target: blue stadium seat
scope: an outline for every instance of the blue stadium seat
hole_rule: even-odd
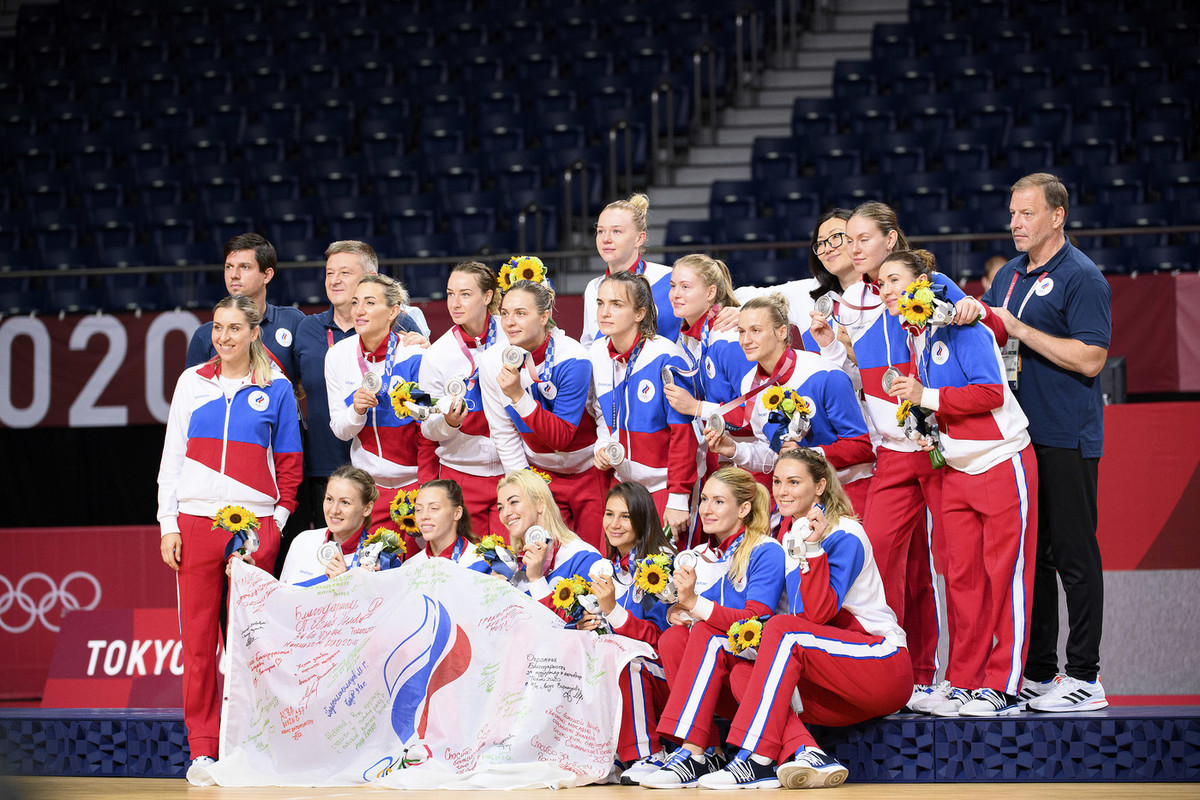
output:
[[[866,137],[860,136],[842,135],[812,138],[800,144],[800,151],[804,162],[812,165],[816,176],[836,179],[860,174],[862,170],[863,156],[866,145]]]
[[[965,22],[944,22],[927,26],[922,32],[922,39],[926,45],[926,52],[928,56],[940,59],[971,55],[975,49],[975,39],[973,33],[978,30],[976,26]]]
[[[770,180],[798,176],[798,156],[795,145],[795,140],[791,137],[756,137],[753,142],[751,162],[752,168],[752,177],[757,180]]]
[[[1111,226],[1119,228],[1152,228],[1170,226],[1174,220],[1175,208],[1169,203],[1143,203],[1141,204],[1119,205],[1112,208],[1110,218]],[[1133,247],[1142,248],[1158,246],[1164,246],[1168,243],[1166,234],[1150,234],[1146,235],[1125,235],[1121,237],[1121,244]]]
[[[1051,88],[1053,84],[1053,76],[1055,65],[1052,59],[1043,53],[1035,51],[1029,53],[1012,55],[1006,58],[1006,71],[1004,81],[1009,90],[1033,91]]]
[[[268,230],[267,238],[273,242],[304,240],[315,237],[317,224],[322,218],[321,202],[315,198],[300,198],[298,199],[284,199],[269,201],[265,204],[263,218]]]
[[[65,271],[89,269],[96,267],[99,261],[99,255],[95,248],[89,247],[66,247],[68,248],[47,249],[42,252],[42,268],[47,269],[56,269]],[[85,283],[86,279],[74,278],[81,284]]]
[[[1121,145],[1124,140],[1123,131],[1106,125],[1094,124],[1074,126],[1068,147],[1073,164],[1095,169],[1117,164],[1119,160]]]
[[[328,228],[329,239],[337,241],[350,239],[357,240],[365,240],[374,236],[378,217],[382,210],[375,198],[351,197],[326,198],[322,205],[323,212]]]
[[[175,135],[158,131],[141,131],[130,134],[124,138],[125,151],[124,156],[126,164],[140,172],[147,169],[169,166],[172,159],[171,146],[176,139]]]
[[[984,170],[992,167],[1003,133],[1000,128],[974,130],[970,129],[948,131],[940,142],[940,155],[943,169],[956,173]]]
[[[71,209],[52,209],[32,212],[32,227],[39,249],[44,251],[79,247],[88,226],[87,212],[83,209],[75,208]]]
[[[524,126],[527,121],[520,113],[508,113],[481,115],[478,126],[478,134],[480,149],[487,153],[522,151],[526,146],[526,133]]]
[[[402,198],[417,192],[423,179],[426,163],[426,157],[417,154],[408,156],[394,156],[375,160],[372,172],[373,193],[387,204],[391,198]]]
[[[1185,122],[1165,122],[1139,121],[1135,135],[1136,149],[1138,160],[1143,163],[1171,164],[1183,160],[1191,145],[1192,126]]]
[[[1106,20],[1106,30],[1100,31],[1104,49],[1117,53],[1147,47],[1149,43],[1149,22],[1144,15],[1132,13],[1114,15]]]
[[[362,121],[360,128],[360,153],[374,163],[379,163],[383,159],[404,154],[406,147],[406,136],[401,132],[396,130],[395,125],[390,120],[368,119]]]
[[[1066,232],[1075,242],[1079,246],[1089,251],[1093,249],[1105,246],[1105,237],[1093,234],[1083,235],[1078,231],[1090,231],[1111,228],[1111,207],[1094,205],[1092,206],[1074,206],[1070,210],[1064,226]]]
[[[667,225],[664,241],[664,245],[670,246],[694,245],[699,246],[712,244],[714,240],[713,233],[717,228],[717,224],[709,220],[670,220]]]
[[[428,154],[459,154],[465,152],[466,138],[464,131],[468,120],[463,116],[438,116],[436,117],[424,117],[421,122],[418,140],[421,151]]]
[[[1032,39],[1028,26],[1024,20],[1010,20],[991,22],[988,27],[988,36],[981,42],[985,47],[988,54],[995,56],[1011,56],[1030,52],[1032,48]]]
[[[503,49],[497,46],[484,46],[467,49],[460,53],[459,66],[460,80],[473,84],[503,80],[504,76],[504,68]]]
[[[88,213],[88,223],[93,243],[98,247],[104,249],[112,247],[129,247],[134,244],[143,226],[143,208],[136,206],[126,207],[104,207],[91,209]]]
[[[146,267],[161,264],[158,250],[152,245],[132,245],[130,246],[106,246],[101,249],[97,266],[112,268],[119,267],[139,266]],[[134,283],[145,284],[145,274],[139,280],[133,281],[125,279],[117,281],[117,285],[130,285]]]
[[[489,157],[489,171],[498,190],[505,194],[521,191],[539,189],[542,185],[542,180],[545,163],[537,152],[517,151],[519,152],[501,152],[491,153]]]
[[[335,198],[356,197],[363,193],[361,184],[363,175],[369,171],[365,159],[358,157],[347,157],[315,161],[309,165],[307,180],[308,185],[316,195],[324,200]]]
[[[1004,153],[1009,167],[1028,173],[1045,170],[1053,165],[1062,140],[1062,130],[1054,127],[1018,126],[1009,130],[1006,140]]]
[[[292,303],[303,305],[325,305],[328,301],[324,283],[324,272],[323,268],[290,268],[282,271],[283,299]],[[303,251],[306,260],[316,260],[309,257],[306,246]]]
[[[943,172],[912,173],[896,175],[893,182],[892,194],[904,219],[910,219],[914,216],[928,214],[948,210],[950,202],[950,194],[953,175]]]
[[[729,219],[722,221],[719,225],[721,241],[733,243],[755,243],[779,241],[779,227],[773,218],[761,218]],[[747,251],[758,258],[775,258],[777,254],[774,249]]]
[[[542,148],[553,150],[577,149],[587,146],[587,128],[579,119],[579,115],[569,112],[556,112],[543,115],[538,121],[538,135]]]
[[[521,94],[522,87],[520,83],[515,81],[496,81],[477,86],[475,92],[475,107],[481,117],[492,114],[507,114],[520,112],[522,107]]]
[[[1128,274],[1136,269],[1136,250],[1125,247],[1095,247],[1088,250],[1086,254],[1096,265],[1101,271],[1107,274]]]
[[[878,23],[873,27],[871,52],[873,60],[890,62],[915,57],[915,30],[907,23]]]
[[[851,97],[842,102],[840,117],[846,124],[850,133],[861,135],[879,135],[891,133],[897,130],[903,98],[896,98],[888,96]]]
[[[0,211],[0,256],[9,253],[20,250],[23,238],[30,226],[29,214],[24,210]]]
[[[1135,264],[1138,269],[1146,271],[1196,271],[1200,266],[1200,248],[1193,246],[1177,245],[1175,246],[1140,247],[1134,249],[1133,255]]]
[[[873,138],[870,142],[874,160],[882,173],[889,175],[898,175],[922,171],[926,168],[927,148],[936,148],[939,143],[928,134],[905,132],[886,134]]]
[[[1192,104],[1191,93],[1180,84],[1161,84],[1141,88],[1135,93],[1136,119],[1140,122],[1147,120],[1158,122],[1188,122],[1192,117]]]
[[[900,109],[910,131],[936,137],[940,137],[955,127],[955,113],[950,99],[934,94],[909,97],[905,106]]]
[[[511,223],[511,228],[518,234],[518,249],[522,251],[557,249],[560,223],[559,208],[562,202],[562,193],[557,189],[531,189],[504,194],[504,210]],[[520,218],[524,213],[524,223]]]
[[[264,203],[282,200],[299,199],[301,192],[301,172],[302,166],[299,162],[287,161],[253,163],[252,172],[256,197]]]
[[[74,278],[53,278],[46,281],[49,291],[49,307],[55,310],[73,314],[91,314],[104,308],[105,300],[104,292],[100,289],[86,287]]]
[[[802,138],[812,136],[823,136],[836,134],[838,126],[838,113],[841,103],[833,99],[815,98],[798,98],[793,102],[792,123],[792,133],[795,138]]]
[[[1071,16],[1065,16],[1057,18],[1043,20],[1036,33],[1036,37],[1041,47],[1045,52],[1060,53],[1067,53],[1087,50],[1090,46],[1090,34],[1080,18]]]
[[[862,203],[870,200],[885,201],[891,198],[892,173],[881,172],[876,174],[846,176],[830,181],[825,190],[825,200],[829,205],[853,208]]]
[[[324,238],[311,238],[307,239],[276,240],[272,243],[276,245],[280,263],[289,262],[315,262],[323,265],[325,260],[324,252],[328,244],[328,240]]]
[[[964,55],[946,59],[939,59],[938,68],[938,79],[943,91],[977,93],[994,91],[996,82],[996,74],[1003,66],[1005,59],[1001,57],[985,55]]]
[[[25,206],[32,212],[51,211],[66,209],[74,190],[75,180],[74,174],[68,171],[59,172],[39,172],[26,174],[22,182]]]
[[[262,220],[263,212],[260,204],[256,201],[238,201],[236,202],[217,202],[208,207],[206,222],[210,240],[216,245],[220,245],[237,235],[258,229]],[[216,257],[209,253],[208,258],[219,257],[219,252]]]
[[[1158,165],[1155,171],[1153,182],[1163,200],[1179,206],[1200,203],[1200,162],[1189,162],[1185,163]]]
[[[816,178],[792,178],[771,181],[763,183],[764,201],[772,209],[774,217],[780,221],[784,228],[780,233],[789,239],[807,238],[811,232],[811,222],[830,204],[824,200],[825,180]]]
[[[1112,82],[1110,68],[1111,56],[1103,51],[1083,51],[1081,52],[1066,52],[1060,58],[1059,74],[1065,76],[1065,84],[1071,88],[1082,89],[1106,86]]]
[[[554,113],[574,111],[580,107],[580,97],[585,88],[576,79],[566,78],[552,78],[530,81],[522,81],[522,95],[530,104],[529,110],[538,118]]]
[[[203,218],[204,210],[195,204],[183,204],[171,206],[152,206],[147,208],[147,225],[152,237],[160,248],[169,244],[183,244],[195,241],[195,237],[197,220]]]
[[[191,170],[181,166],[156,166],[136,170],[136,183],[141,204],[147,207],[153,207],[163,205],[176,205],[183,202],[185,192],[190,186]]]
[[[834,68],[834,96],[838,98],[861,97],[875,94],[877,90],[877,81],[874,62],[867,60],[838,60]]]
[[[726,220],[751,218],[758,214],[761,191],[761,183],[756,181],[718,180],[712,183],[710,198],[710,219],[718,223]]]
[[[1024,99],[1013,98],[1023,106],[1018,113],[1023,124],[1042,126],[1058,126],[1066,129],[1070,124],[1081,93],[1077,90],[1057,88],[1040,90],[1029,93]]]
[[[401,241],[408,236],[433,235],[437,213],[436,200],[431,196],[423,195],[387,196],[386,211],[384,215],[388,230],[396,241]]]
[[[275,162],[284,160],[287,156],[288,145],[292,138],[291,131],[293,125],[288,122],[272,124],[253,124],[247,125],[242,135],[239,150],[243,161],[252,164],[260,162]]]
[[[934,235],[965,234],[974,232],[979,215],[973,211],[965,209],[930,212],[907,218],[905,226],[908,231],[915,234]]]
[[[58,168],[59,158],[54,138],[46,135],[31,135],[21,137],[11,142],[6,158],[16,161],[19,170],[24,174],[50,172]]]
[[[1124,85],[1139,89],[1168,82],[1171,78],[1170,73],[1170,58],[1164,56],[1163,51],[1155,48],[1138,48],[1120,52],[1118,64],[1114,74],[1118,76]]]
[[[188,265],[196,266],[209,265],[215,265],[219,261],[223,245],[231,236],[223,239],[214,239],[211,244],[205,243],[180,244],[168,245],[160,249],[160,263],[179,266]],[[251,226],[240,231],[245,232],[254,228]]]
[[[404,282],[412,298],[438,300],[445,298],[445,292],[450,269],[450,265],[437,265],[423,264],[405,268]]]
[[[1099,204],[1110,205],[1138,203],[1144,202],[1149,171],[1144,164],[1119,164],[1102,167],[1089,172],[1084,183],[1095,196]]]
[[[956,176],[955,184],[960,198],[968,209],[983,210],[999,207],[1007,209],[1011,194],[1011,187],[1023,174],[1018,170],[1006,168],[966,173]]]
[[[465,237],[472,234],[491,233],[496,231],[502,199],[496,191],[484,191],[482,192],[463,192],[450,195],[445,198],[445,216],[448,221],[451,236],[460,241]]]
[[[196,167],[192,174],[192,183],[197,195],[197,199],[207,208],[211,209],[214,204],[242,201],[246,195],[243,169],[223,164]]]
[[[494,231],[480,231],[464,234],[459,241],[457,249],[475,257],[498,261],[506,260],[516,254],[518,243],[516,232],[510,231]]]

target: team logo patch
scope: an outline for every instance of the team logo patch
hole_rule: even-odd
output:
[[[650,402],[656,394],[654,386],[649,379],[644,379],[639,383],[637,395],[640,401],[644,403]]]
[[[248,400],[250,407],[257,411],[262,412],[267,410],[270,401],[268,396],[263,390],[256,390],[249,395]]]
[[[714,379],[716,370],[713,362],[711,357],[706,357],[705,362],[705,371],[709,379]]]
[[[293,338],[291,331],[285,328],[281,328],[275,331],[276,342],[283,347],[290,347]]]
[[[540,388],[542,396],[548,399],[553,399],[557,393],[557,388],[551,383],[547,382],[540,385]]]
[[[945,342],[939,341],[934,343],[931,352],[931,357],[934,363],[940,365],[944,365],[947,361],[949,357],[949,349]]]
[[[1038,281],[1034,291],[1039,296],[1043,297],[1049,294],[1054,288],[1054,283],[1052,278],[1048,275],[1044,276]]]

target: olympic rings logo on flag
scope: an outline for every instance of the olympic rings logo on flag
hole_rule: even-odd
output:
[[[0,574],[0,629],[13,634],[24,633],[39,621],[47,630],[57,633],[61,629],[46,615],[61,604],[64,612],[79,610],[92,610],[99,604],[102,592],[100,583],[94,575],[85,571],[76,571],[67,575],[59,586],[51,576],[41,572],[28,573],[15,585],[6,577]],[[71,590],[71,584],[79,579],[91,584],[92,589],[90,601],[84,606]],[[18,624],[10,622],[7,618],[8,613],[14,606],[29,617]],[[38,599],[26,589],[38,581],[49,588]]]

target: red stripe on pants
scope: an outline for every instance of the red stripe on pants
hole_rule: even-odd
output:
[[[1007,460],[976,476],[948,469],[943,483],[943,518],[952,536],[945,536],[947,607],[970,610],[950,619],[951,642],[947,677],[954,686],[970,689],[985,687],[1016,694],[1027,650],[1037,532],[1037,467],[1031,444],[1014,459]],[[1024,478],[1023,493],[1017,484]]]
[[[506,543],[510,540],[508,532],[500,523],[497,507],[497,486],[503,475],[485,476],[478,476],[460,472],[443,464],[440,468],[440,478],[455,481],[462,489],[466,507],[471,519],[473,532],[481,539],[490,534],[500,534]]]
[[[779,615],[767,620],[756,662],[736,665],[731,676],[732,689],[740,704],[730,729],[729,743],[739,748],[745,747],[781,763],[802,747],[817,745],[804,723],[828,726],[845,726],[898,711],[906,703],[912,691],[913,677],[909,653],[903,646],[881,659],[831,654],[837,643],[880,645],[884,638],[817,624],[800,615]],[[804,708],[799,718],[789,707],[794,688],[798,691]],[[765,720],[760,720],[761,732],[752,736],[749,730],[757,715],[768,708]],[[813,634],[812,644],[794,643],[785,635]],[[777,655],[784,669],[774,681],[769,680]]]
[[[183,700],[190,752],[193,758],[201,755],[218,756],[219,718],[221,699],[217,684],[217,645],[220,638],[220,603],[226,582],[224,550],[232,534],[220,529],[213,530],[213,518],[180,514],[178,520],[182,541],[182,550],[177,580],[184,670],[183,679]],[[253,555],[257,567],[272,573],[281,540],[274,518],[268,516],[260,519],[259,548]]]
[[[877,461],[863,515],[863,524],[872,545],[883,583],[886,599],[907,635],[916,681],[929,684],[934,679],[938,632],[937,612],[929,566],[929,550],[926,538],[926,509],[933,515],[935,554],[941,529],[942,483],[944,470],[934,470],[925,451],[901,452],[882,447],[877,450]]]

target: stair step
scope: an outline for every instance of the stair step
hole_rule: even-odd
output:
[[[750,178],[750,166],[748,158],[745,163],[719,166],[715,165],[691,166],[680,167],[676,172],[676,183],[686,185],[698,185],[709,184],[716,180],[745,180]]]
[[[751,156],[751,148],[746,146],[725,145],[699,146],[691,148],[688,154],[688,166],[709,165],[725,165],[737,163],[748,162]]]
[[[786,108],[779,107],[763,108],[728,109],[723,112],[723,123],[727,125],[746,126],[779,126],[785,124],[790,125],[791,119],[791,111],[790,106]],[[825,90],[827,94],[830,90],[827,86]]]
[[[791,125],[765,126],[726,126],[718,127],[717,134],[717,140],[719,144],[741,145],[752,145],[754,139],[761,136],[778,137],[785,137],[791,134]]]
[[[840,11],[833,19],[833,32],[866,32],[869,36],[876,24],[904,23],[908,21],[908,11],[896,12],[880,12],[846,13]]]
[[[836,59],[831,59],[829,65],[815,66],[801,69],[769,70],[762,76],[761,88],[766,90],[778,89],[807,88],[823,81],[827,84],[832,78],[833,65]]]
[[[825,69],[832,70],[838,60],[858,59],[867,56],[870,52],[854,48],[847,49],[811,50],[801,50],[795,57],[795,66],[799,69]]]
[[[650,194],[651,206],[651,216],[657,218],[659,206],[674,206],[694,203],[701,192],[696,186],[687,186],[675,185],[671,186],[655,187]],[[707,195],[704,195],[704,201],[707,202]]]
[[[801,52],[808,50],[816,52],[831,50],[855,50],[865,53],[869,53],[871,42],[871,31],[859,32],[832,31],[816,33],[807,32],[802,35],[799,47]]]
[[[796,97],[806,93],[810,93],[814,91],[829,91],[831,84],[832,75],[831,74],[821,81],[816,81],[808,85],[784,89],[764,90],[758,93],[758,102],[765,107],[785,107],[790,110]]]
[[[659,221],[670,220],[703,220],[708,218],[709,212],[708,197],[705,193],[702,204],[696,204],[665,206],[655,207],[653,212]]]
[[[871,13],[878,14],[907,13],[909,5],[908,0],[839,0],[838,7],[838,13]]]

